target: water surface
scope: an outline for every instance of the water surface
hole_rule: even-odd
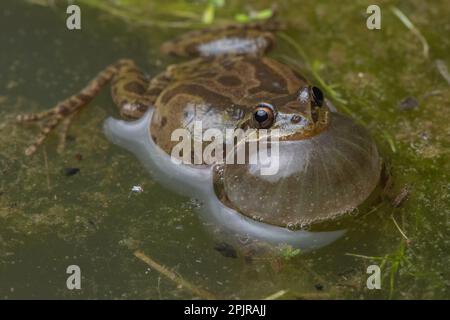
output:
[[[136,159],[126,151],[108,142],[101,130],[104,119],[109,116],[119,117],[106,89],[80,115],[71,128],[66,151],[60,155],[56,151],[58,140],[55,134],[31,159],[23,156],[23,149],[35,138],[36,128],[18,126],[13,122],[17,113],[43,110],[80,89],[102,68],[122,57],[132,58],[152,76],[178,59],[161,56],[157,48],[165,40],[183,31],[177,24],[159,25],[141,21],[175,22],[193,16],[197,25],[205,5],[201,3],[188,5],[184,2],[143,4],[138,12],[122,10],[122,18],[108,11],[82,4],[82,31],[70,31],[65,28],[65,6],[48,7],[21,1],[3,0],[0,7],[0,298],[130,298],[163,299],[193,298],[189,291],[182,290],[134,257],[133,250],[138,249],[175,271],[199,287],[210,291],[222,298],[263,298],[280,290],[289,291],[283,298],[449,298],[450,260],[449,231],[450,200],[449,167],[450,130],[448,125],[450,100],[449,85],[436,66],[437,60],[450,67],[449,8],[445,1],[434,1],[431,6],[419,1],[382,2],[382,31],[368,31],[365,24],[367,1],[340,3],[333,1],[287,1],[279,5],[279,15],[295,24],[288,32],[307,54],[308,62],[286,43],[281,42],[272,55],[279,59],[291,58],[298,62],[308,77],[317,82],[311,68],[336,91],[335,104],[370,130],[394,176],[394,192],[398,193],[407,185],[411,190],[407,200],[397,209],[385,202],[349,222],[346,236],[326,248],[285,259],[258,257],[250,262],[240,255],[236,258],[225,257],[213,248],[218,242],[207,230],[195,211],[196,201],[177,195],[156,183]],[[421,42],[389,9],[392,2],[411,19],[429,44],[429,55],[425,58]],[[66,266],[77,263],[82,269],[82,289],[77,291],[66,290]],[[368,290],[366,268],[372,264],[382,265],[382,290]],[[231,0],[218,10],[218,19],[233,19],[234,13],[245,11],[246,5]],[[399,111],[398,104],[406,97],[413,97],[420,103],[417,109]],[[76,175],[66,176],[63,170],[68,167],[81,168]],[[141,185],[145,192],[130,195],[130,188]],[[265,9],[271,2],[253,2],[254,8]],[[137,13],[140,19],[123,19]]]

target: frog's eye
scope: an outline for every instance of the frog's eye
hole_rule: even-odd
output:
[[[266,129],[272,126],[272,125],[274,121],[274,109],[272,105],[265,103],[260,103],[256,108],[253,114],[254,121],[257,128]]]
[[[313,86],[311,89],[312,102],[313,106],[317,106],[320,107],[323,105],[324,97],[324,96],[322,92],[318,87]]]

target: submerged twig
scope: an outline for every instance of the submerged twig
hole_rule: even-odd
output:
[[[406,235],[402,230],[395,219],[394,216],[391,216],[392,219],[395,225],[402,236],[407,240],[409,240],[409,239]]]
[[[281,297],[287,293],[287,290],[281,290],[279,291],[274,293],[270,295],[263,299],[266,300],[275,300]]]
[[[450,75],[447,67],[444,61],[442,60],[437,60],[435,61],[438,71],[441,75],[448,83],[450,86]]]
[[[382,257],[370,256],[363,255],[350,253],[345,253],[346,256],[350,256],[364,259],[373,260],[383,260],[383,258]]]
[[[376,212],[383,204],[383,202],[380,202],[380,203],[371,208],[368,212],[361,215],[361,217],[365,217],[373,213],[374,212]]]
[[[306,300],[330,299],[330,294],[326,292],[305,292],[307,293],[302,293],[298,294],[293,292],[293,296],[297,299],[304,300]],[[288,290],[280,290],[270,295],[263,299],[264,300],[275,300],[280,298],[289,292]]]
[[[217,299],[215,295],[203,289],[197,287],[172,271],[166,267],[158,263],[140,251],[135,251],[134,254],[137,258],[144,262],[152,268],[159,272],[159,273],[178,285],[188,290],[195,295],[199,297],[204,299],[211,300]]]
[[[423,54],[425,58],[428,58],[429,54],[429,47],[428,43],[426,39],[421,33],[414,25],[411,21],[401,10],[394,6],[390,8],[391,10],[408,29],[418,38],[422,45],[423,49]]]
[[[383,131],[383,134],[391,149],[393,153],[396,153],[396,148],[395,143],[391,136],[390,135],[390,134],[385,131]]]
[[[43,148],[44,162],[46,173],[45,172],[46,176],[47,189],[49,190],[51,189],[50,182],[49,169],[48,165],[47,152],[45,147]]]

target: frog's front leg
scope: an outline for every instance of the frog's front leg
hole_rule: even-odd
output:
[[[245,24],[234,24],[221,27],[188,32],[171,41],[166,42],[162,45],[161,49],[163,53],[181,56],[208,56],[231,55],[254,55],[258,56],[267,52],[274,46],[275,40],[274,32],[279,30],[284,27],[279,21],[272,20],[262,22]]]
[[[152,80],[156,88],[149,86],[149,82],[138,68],[132,60],[121,60],[109,66],[102,71],[92,80],[78,93],[60,102],[54,107],[43,112],[18,115],[17,122],[38,122],[42,124],[42,128],[39,134],[33,143],[25,150],[25,154],[29,155],[33,154],[51,132],[63,122],[62,134],[64,136],[75,114],[97,96],[101,89],[111,81],[111,91],[113,100],[120,110],[120,114],[124,117],[132,119],[139,118],[155,100],[164,78],[160,76]]]

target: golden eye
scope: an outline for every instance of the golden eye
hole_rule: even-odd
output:
[[[274,121],[274,109],[272,105],[265,103],[260,103],[256,108],[253,115],[254,120],[256,128],[266,129],[272,126],[272,125]]]

